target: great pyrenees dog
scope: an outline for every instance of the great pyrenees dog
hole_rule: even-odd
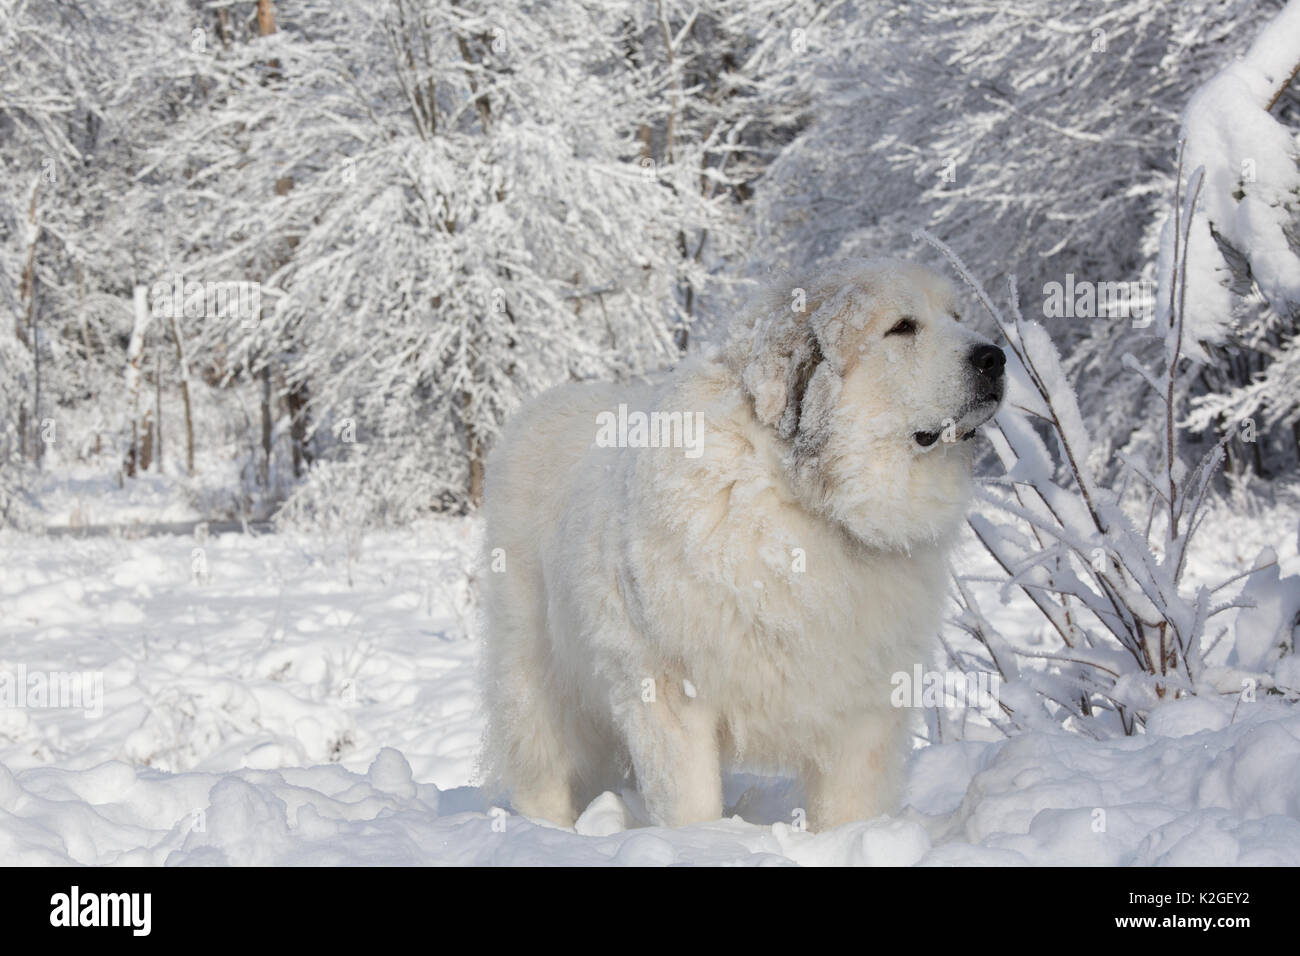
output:
[[[670,827],[718,818],[723,814],[722,768],[732,763],[798,773],[806,790],[808,825],[820,830],[894,810],[906,751],[906,711],[891,705],[891,676],[925,662],[947,594],[945,555],[967,507],[971,452],[965,440],[997,411],[1004,390],[1003,351],[960,324],[953,287],[941,276],[906,261],[859,260],[837,265],[804,282],[776,286],[732,326],[726,345],[646,386],[573,383],[544,393],[512,418],[488,464],[485,494],[486,733],[483,769],[521,814],[568,826],[600,792],[634,783],[653,822]]]

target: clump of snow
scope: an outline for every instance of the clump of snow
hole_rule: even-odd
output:
[[[1190,697],[1168,702],[1155,710],[1148,719],[1147,730],[1150,735],[1164,737],[1185,737],[1209,731],[1219,731],[1231,722],[1231,708],[1225,707],[1222,701],[1205,697]]]
[[[1183,114],[1184,172],[1205,171],[1200,192],[1199,221],[1190,233],[1187,268],[1187,322],[1190,342],[1220,342],[1231,317],[1231,301],[1225,286],[1229,276],[1228,267],[1210,231],[1215,230],[1248,260],[1251,273],[1265,298],[1280,311],[1300,301],[1300,257],[1289,239],[1300,194],[1300,151],[1294,134],[1268,112],[1300,65],[1300,2],[1291,1],[1262,31],[1243,57],[1223,68],[1192,96]],[[1173,258],[1171,223],[1166,228],[1160,255],[1163,296],[1170,295],[1169,275],[1178,267]]]
[[[1239,597],[1246,606],[1238,613],[1234,627],[1235,640],[1230,664],[1251,671],[1270,670],[1277,661],[1277,657],[1284,648],[1293,651],[1292,632],[1300,613],[1300,579],[1294,576],[1283,578],[1273,549],[1265,549],[1256,561],[1257,571],[1249,577]]]

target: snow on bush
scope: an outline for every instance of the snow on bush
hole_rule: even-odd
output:
[[[1188,425],[1199,428],[1224,420],[1229,428],[1240,427],[1247,418],[1267,416],[1270,425],[1293,426],[1300,418],[1300,245],[1300,152],[1295,133],[1272,114],[1300,67],[1300,2],[1293,0],[1258,37],[1243,57],[1218,72],[1191,97],[1183,116],[1184,166],[1204,170],[1201,213],[1189,233],[1187,313],[1188,337],[1222,363],[1226,347],[1250,354],[1247,381],[1197,398]],[[1161,295],[1168,296],[1176,266],[1170,232],[1173,223],[1166,223],[1160,258]]]
[[[1001,730],[1060,723],[1088,735],[1133,734],[1160,701],[1209,693],[1253,701],[1258,693],[1300,699],[1294,640],[1300,607],[1300,577],[1280,575],[1275,549],[1264,548],[1246,570],[1211,583],[1189,583],[1187,573],[1194,549],[1216,544],[1197,539],[1212,481],[1231,438],[1256,441],[1252,418],[1220,428],[1220,439],[1198,458],[1186,454],[1185,439],[1231,407],[1244,416],[1262,407],[1286,416],[1296,404],[1294,386],[1274,393],[1295,356],[1284,347],[1273,350],[1278,361],[1260,381],[1236,392],[1193,400],[1195,378],[1214,374],[1233,308],[1226,254],[1248,272],[1256,289],[1295,325],[1300,279],[1294,229],[1300,181],[1294,137],[1268,113],[1300,67],[1300,2],[1291,2],[1263,31],[1242,59],[1222,70],[1193,95],[1185,113],[1173,204],[1160,241],[1154,333],[1136,348],[1148,361],[1123,352],[1120,364],[1143,395],[1138,406],[1149,413],[1119,437],[1090,430],[1055,344],[1041,324],[1023,318],[1012,276],[1008,311],[999,310],[952,249],[923,233],[962,275],[1005,337],[1010,351],[1008,399],[989,434],[1004,472],[982,490],[989,509],[969,518],[974,534],[1000,569],[1003,601],[1015,590],[1027,597],[1055,638],[1047,650],[1015,645],[989,618],[967,576],[957,578],[959,625],[979,649],[947,648],[958,667],[995,673],[1003,681]]]
[[[1042,652],[1019,646],[997,629],[980,605],[970,579],[955,579],[961,611],[956,622],[981,651],[948,648],[958,668],[996,674],[1002,682],[1001,715],[993,720],[1005,733],[1058,723],[1095,737],[1136,731],[1159,701],[1199,694],[1278,694],[1300,700],[1300,687],[1266,668],[1294,651],[1293,630],[1300,608],[1300,577],[1279,577],[1274,554],[1263,551],[1250,570],[1211,586],[1188,586],[1184,576],[1212,477],[1224,455],[1221,441],[1189,469],[1180,454],[1179,404],[1184,393],[1179,384],[1192,362],[1185,349],[1187,243],[1203,178],[1200,169],[1191,177],[1185,202],[1175,198],[1174,275],[1158,319],[1164,345],[1161,367],[1149,372],[1128,354],[1124,362],[1148,387],[1161,441],[1158,460],[1123,457],[1117,486],[1101,482],[1094,470],[1093,443],[1056,347],[1040,323],[1023,318],[1012,279],[1009,312],[999,309],[952,250],[926,233],[921,235],[950,259],[1005,337],[1010,354],[1008,399],[988,432],[1004,472],[984,485],[981,498],[993,508],[970,516],[969,526],[1003,572],[1001,595],[1022,591],[1055,634],[1057,645]],[[1222,635],[1221,614],[1244,607],[1252,609],[1237,619],[1245,634],[1232,666],[1211,664],[1209,651]],[[1243,596],[1229,600],[1225,590],[1244,577]]]

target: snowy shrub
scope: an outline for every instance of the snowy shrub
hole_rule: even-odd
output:
[[[1011,392],[989,435],[1003,473],[983,486],[984,509],[970,517],[971,530],[1000,569],[1001,598],[1018,590],[1042,618],[1053,640],[1046,649],[1013,646],[980,606],[975,577],[958,577],[959,626],[980,650],[948,646],[957,665],[998,674],[1003,682],[1001,729],[1059,722],[1085,733],[1134,732],[1159,700],[1195,694],[1300,696],[1293,634],[1300,608],[1300,577],[1281,577],[1274,550],[1265,547],[1246,571],[1212,583],[1188,583],[1189,556],[1216,543],[1196,539],[1216,475],[1234,438],[1259,447],[1255,415],[1267,410],[1276,426],[1296,418],[1296,387],[1288,388],[1300,277],[1295,230],[1300,184],[1294,137],[1269,114],[1300,65],[1300,3],[1292,3],[1267,26],[1242,59],[1218,73],[1193,95],[1185,112],[1172,207],[1161,230],[1155,267],[1157,290],[1153,322],[1114,323],[1094,341],[1114,349],[1107,360],[1093,347],[1066,364],[1045,328],[1021,313],[1013,276],[1008,312],[999,311],[952,249],[930,238],[965,278],[1008,342]],[[1222,365],[1245,347],[1267,352],[1266,373],[1235,389]],[[1087,416],[1066,374],[1086,380],[1094,408],[1113,405],[1108,414]],[[1254,293],[1254,332],[1241,332],[1241,309],[1242,275]],[[1217,416],[1217,439],[1207,451],[1190,448]]]
[[[0,528],[8,527],[27,529],[35,524],[34,515],[29,492],[26,486],[27,468],[24,464],[13,460],[0,462]]]
[[[412,519],[417,511],[393,498],[392,489],[402,487],[404,496],[411,486],[410,475],[395,475],[383,468],[376,468],[366,461],[363,454],[346,460],[316,462],[305,481],[297,486],[275,516],[278,530],[310,533],[319,537],[323,553],[334,556],[341,552],[346,562],[350,584],[352,567],[360,559],[366,530]]]
[[[951,249],[925,234],[967,281],[1003,335],[1009,352],[1007,400],[988,432],[1004,473],[983,483],[981,497],[988,507],[970,515],[969,527],[1002,571],[1001,598],[1022,592],[1054,633],[1056,645],[1043,651],[1017,646],[997,629],[978,602],[971,576],[957,576],[958,627],[974,640],[978,652],[948,645],[954,664],[964,670],[995,674],[1001,679],[1001,716],[993,722],[1005,731],[1058,723],[1087,734],[1134,733],[1158,701],[1199,693],[1252,694],[1257,690],[1300,699],[1300,686],[1280,683],[1266,668],[1293,650],[1292,628],[1300,608],[1300,577],[1279,578],[1274,555],[1262,553],[1251,570],[1212,586],[1189,587],[1183,579],[1214,471],[1224,459],[1221,441],[1189,469],[1180,455],[1180,414],[1185,402],[1185,380],[1196,364],[1185,345],[1188,241],[1203,180],[1201,169],[1190,177],[1185,201],[1178,198],[1172,234],[1172,278],[1156,319],[1163,343],[1158,369],[1148,370],[1127,354],[1123,364],[1147,386],[1162,441],[1154,460],[1124,456],[1116,484],[1101,480],[1094,465],[1093,443],[1055,345],[1041,324],[1023,317],[1011,278],[1009,312],[999,309]],[[1223,635],[1219,615],[1241,607],[1233,666],[1210,664],[1210,651]],[[1223,591],[1244,577],[1246,583],[1238,600],[1225,597]]]
[[[316,462],[303,482],[296,487],[276,516],[277,521],[287,526],[335,528],[351,523],[377,528],[406,526],[428,511],[428,503],[449,492],[436,476],[404,457],[386,459],[373,457],[374,448],[359,444],[353,454],[345,458]]]

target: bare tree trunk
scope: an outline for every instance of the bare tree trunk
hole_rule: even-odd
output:
[[[218,37],[224,48],[229,48],[231,44],[231,36],[229,26],[229,16],[227,7],[220,7],[216,12]]]
[[[265,487],[269,486],[272,448],[272,395],[270,363],[263,365],[261,372],[261,440],[263,455],[259,477],[260,483]]]
[[[478,431],[471,420],[471,393],[463,391],[460,396],[461,418],[465,430],[468,465],[468,500],[471,507],[477,509],[482,503],[484,479],[484,451]]]
[[[152,413],[146,404],[145,414],[140,422],[140,436],[138,466],[138,471],[142,473],[150,470],[153,460],[154,423],[152,419]]]
[[[309,427],[309,414],[308,410],[309,392],[305,382],[294,383],[287,391],[286,400],[290,417],[290,431],[294,478],[301,478],[305,467],[311,466],[312,458],[307,442]]]
[[[290,444],[295,478],[301,477],[304,462],[310,464],[310,455],[305,451],[307,387],[305,383],[292,387],[285,396],[290,416]],[[263,370],[262,393],[262,441],[265,461],[264,484],[269,485],[271,452],[271,358]],[[277,31],[274,0],[257,0],[257,19],[259,36],[267,36]],[[277,196],[287,195],[296,186],[293,176],[285,176],[275,180],[274,189]],[[297,242],[297,237],[289,237],[287,244],[290,251],[285,254],[285,259],[289,258]],[[273,59],[268,62],[274,75],[278,75],[279,62]]]
[[[25,264],[20,286],[20,296],[29,301],[33,289],[35,272],[35,252],[40,233],[40,229],[37,223],[37,203],[39,188],[39,180],[33,186],[28,219],[31,236],[28,248],[27,260]],[[21,317],[15,316],[15,332],[20,341],[27,345],[25,332]]]
[[[144,446],[144,440],[149,431],[152,416],[147,407],[141,418],[141,403],[142,363],[144,344],[151,316],[146,297],[147,289],[141,285],[134,288],[134,322],[128,345],[126,378],[129,412],[131,419],[131,438],[125,465],[125,475],[135,477],[140,470],[147,469],[152,449]]]
[[[36,288],[35,255],[41,229],[37,221],[37,205],[40,182],[38,178],[33,185],[29,206],[28,223],[30,235],[26,261],[20,284],[20,297],[28,304],[25,319],[21,314],[15,316],[15,333],[20,343],[31,348],[37,373],[36,406],[32,409],[30,421],[25,401],[19,405],[20,454],[23,460],[39,455],[35,448],[28,449],[29,431],[39,416],[39,350],[35,335],[36,309]]]
[[[171,318],[171,330],[175,346],[180,374],[180,384],[184,413],[186,441],[186,461],[187,473],[192,476],[194,472],[194,435],[190,388],[190,378],[188,362],[185,352],[182,335],[177,318],[174,314]]]
[[[259,35],[266,36],[276,31],[274,0],[257,0],[257,16]]]
[[[39,310],[38,305],[39,285],[33,273],[31,284],[29,303],[29,324],[31,336],[34,374],[33,379],[33,407],[32,411],[33,425],[38,431],[41,427],[40,413],[41,401],[42,373],[40,339],[38,324]],[[43,436],[38,432],[33,444],[34,460],[39,468],[42,464],[46,445]]]
[[[674,40],[671,29],[664,14],[662,0],[655,0],[659,23],[662,33],[668,70],[671,80],[671,105],[666,124],[664,156],[666,162],[671,165],[674,161],[675,143],[675,131],[681,96],[681,82],[674,47]]]
[[[269,487],[270,482],[272,447],[272,393],[271,368],[272,356],[268,355],[261,369],[261,395],[260,406],[262,459],[259,466],[258,481],[264,487]],[[274,0],[257,0],[256,9],[259,36],[266,37],[276,32]],[[272,75],[278,74],[279,61],[272,59],[267,63]],[[277,195],[282,195],[289,190],[282,185],[284,180],[278,180],[275,186]]]
[[[154,428],[156,437],[155,444],[155,460],[160,474],[164,464],[163,454],[162,413],[162,383],[161,360],[161,347],[155,347],[155,399]]]
[[[475,510],[481,505],[483,497],[484,481],[484,460],[483,451],[475,429],[470,428],[468,432],[470,456],[469,467],[469,502]]]

